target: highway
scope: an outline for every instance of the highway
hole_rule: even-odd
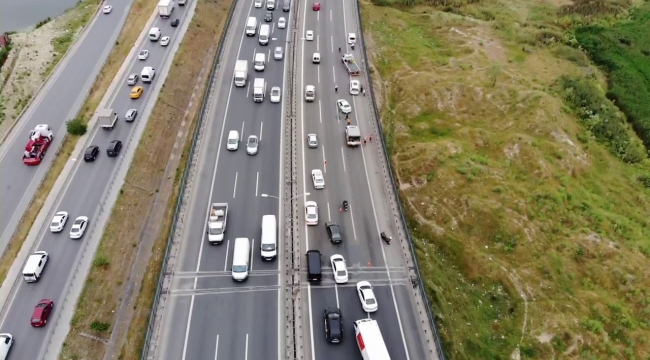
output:
[[[161,28],[163,36],[171,36],[171,43],[166,48],[143,37],[143,43],[138,44],[138,51],[144,47],[151,53],[146,61],[137,61],[137,53],[130,59],[127,74],[140,72],[144,66],[151,66],[158,70],[153,84],[138,84],[144,86],[144,95],[135,101],[129,98],[130,87],[126,83],[126,76],[121,81],[107,104],[119,114],[120,118],[112,130],[101,129],[97,126],[91,129],[87,144],[99,145],[101,153],[95,162],[86,163],[81,158],[82,154],[73,154],[77,159],[70,175],[56,201],[49,218],[57,211],[69,211],[70,218],[63,232],[56,234],[49,232],[47,223],[41,226],[40,233],[32,250],[48,251],[50,259],[39,282],[30,284],[26,283],[20,278],[15,279],[14,288],[0,318],[0,332],[12,333],[16,341],[12,349],[11,357],[17,359],[42,359],[56,324],[57,306],[61,301],[71,275],[77,266],[79,253],[92,231],[99,213],[102,200],[109,187],[117,166],[126,151],[135,151],[136,146],[126,146],[138,122],[146,121],[141,112],[147,102],[155,100],[151,90],[156,82],[160,81],[163,64],[169,56],[177,40],[175,35],[183,28],[190,6],[177,7],[172,16],[182,19],[179,28],[171,28],[170,19],[156,18],[154,26]],[[47,162],[35,168],[28,168],[20,162],[21,149],[11,149],[0,165],[12,171],[3,171],[3,182],[13,175],[14,187],[10,193],[21,193],[27,189],[17,189],[30,181],[28,177],[47,168]],[[35,305],[43,298],[54,299],[54,309],[47,326],[40,328],[31,327],[30,318]],[[42,122],[47,111],[55,115],[49,123],[57,129],[67,117],[64,112],[57,113],[56,98],[52,98],[51,108],[47,109],[44,102],[38,105],[30,119],[29,124]],[[69,239],[69,231],[75,218],[82,215],[89,217],[90,222],[83,238],[79,240]],[[105,153],[108,142],[115,139],[123,140],[125,145],[120,157],[108,158]],[[123,120],[124,113],[131,108],[137,108],[141,113],[132,124]],[[77,92],[72,88],[52,88],[47,95],[58,96]],[[22,135],[12,141],[11,146],[20,146],[28,137]],[[12,209],[13,202],[20,199],[3,200],[3,210]],[[113,16],[120,16],[119,8],[115,8]],[[45,157],[51,161],[54,156],[53,152]],[[110,24],[106,23],[103,29],[107,31]],[[12,206],[5,205],[7,200]]]
[[[283,112],[283,103],[270,103],[269,94],[273,86],[284,88],[285,60],[273,60],[273,49],[277,46],[285,47],[288,29],[277,29],[277,20],[284,16],[289,22],[289,14],[275,8],[271,37],[268,46],[260,46],[257,36],[244,36],[244,30],[248,16],[256,17],[261,25],[266,9],[253,8],[253,0],[239,0],[223,50],[220,68],[203,138],[199,150],[197,169],[188,204],[170,290],[169,305],[165,306],[162,323],[160,349],[155,355],[156,359],[184,360],[205,359],[231,360],[242,359],[283,359],[281,342],[284,335],[280,297],[280,264],[283,252],[280,232],[278,255],[274,261],[263,261],[260,256],[261,221],[263,215],[272,214],[281,219],[279,199],[273,198],[281,195]],[[235,237],[251,238],[252,249],[249,279],[243,283],[234,283],[230,273]],[[207,242],[206,227],[209,204],[226,201],[229,205],[226,235],[222,244],[212,245]],[[238,60],[249,60],[248,85],[240,88],[233,85],[234,63]],[[267,79],[266,98],[263,103],[253,103],[252,86],[255,78]],[[226,139],[230,130],[238,130],[241,140],[237,151],[226,151]],[[260,139],[259,153],[254,156],[246,154],[245,143],[249,135],[257,135]],[[253,55],[263,51],[268,56],[264,72],[253,71]]]
[[[321,285],[308,285],[303,307],[310,315],[303,325],[311,332],[305,335],[309,343],[307,357],[313,360],[353,360],[360,359],[352,322],[367,317],[377,320],[392,360],[408,359],[417,360],[429,358],[420,333],[412,298],[409,294],[411,283],[399,244],[387,245],[379,238],[381,230],[391,234],[390,208],[385,195],[382,176],[373,176],[377,167],[377,153],[372,146],[347,147],[344,137],[346,122],[344,113],[338,111],[336,104],[337,99],[346,99],[352,107],[351,124],[360,126],[362,137],[372,136],[378,139],[377,134],[370,133],[370,107],[363,95],[352,96],[349,92],[350,77],[340,58],[341,54],[350,53],[361,63],[362,53],[358,45],[353,51],[346,42],[348,33],[359,33],[355,9],[356,5],[354,1],[333,0],[321,3],[320,11],[312,11],[312,1],[302,1],[299,31],[303,35],[309,30],[314,30],[314,41],[304,41],[298,50],[299,66],[295,73],[300,76],[299,82],[301,91],[308,85],[316,86],[316,101],[309,103],[299,100],[299,135],[303,140],[299,147],[299,166],[304,193],[311,193],[305,200],[317,201],[319,209],[319,222],[317,226],[305,226],[303,210],[300,222],[306,236],[301,245],[303,254],[308,250],[317,249],[322,253],[325,268]],[[323,328],[323,310],[327,307],[341,308],[344,319],[344,341],[340,344],[327,344]],[[379,306],[378,311],[369,315],[363,311],[354,285],[361,280],[371,281]],[[349,272],[349,282],[344,285],[335,285],[328,258],[334,254],[341,254],[346,258]],[[335,221],[341,228],[344,243],[337,245],[330,243],[325,228],[326,221]],[[321,190],[314,189],[311,177],[311,169],[320,169],[324,172],[325,188]],[[310,132],[319,136],[319,148],[310,150],[303,141]],[[315,51],[321,54],[321,64],[312,64],[312,55]],[[340,211],[343,199],[350,201],[349,211]],[[354,77],[362,82],[365,77]],[[303,261],[303,272],[307,268]]]
[[[85,31],[85,36],[72,46],[68,54],[46,82],[12,132],[0,146],[0,190],[0,201],[3,205],[0,209],[0,255],[4,251],[33,196],[49,168],[66,131],[65,122],[77,114],[118,37],[133,0],[117,1],[107,0],[107,4],[113,5],[112,13],[108,15],[100,14],[90,23]],[[38,124],[50,124],[55,135],[54,142],[40,165],[29,167],[22,163],[22,155],[28,139],[28,132]]]

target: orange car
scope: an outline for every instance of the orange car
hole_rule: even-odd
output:
[[[141,86],[136,86],[131,90],[130,94],[130,98],[132,99],[136,99],[140,98],[143,92],[143,87]]]

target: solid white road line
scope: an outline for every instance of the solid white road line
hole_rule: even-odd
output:
[[[320,85],[321,80],[320,82],[320,68],[321,67],[317,66],[317,81]]]
[[[248,347],[249,339],[249,335],[247,332],[246,336],[245,353],[245,360],[249,359],[248,358]]]
[[[328,221],[332,221],[331,220],[330,205],[328,201],[327,204],[327,209],[328,217]]]
[[[333,83],[336,84],[336,79],[335,70],[334,66],[332,66],[333,74],[332,72],[333,76]]]
[[[260,142],[262,140],[263,126],[263,121],[261,121],[260,126],[260,133],[259,138]]]
[[[259,172],[257,172],[256,179],[256,185],[255,194],[256,198],[258,196],[258,192],[259,178]]]
[[[340,308],[339,296],[338,291],[338,284],[335,283],[335,288],[334,286],[335,291],[336,299],[337,308],[341,309]]]
[[[342,157],[342,162],[344,170],[344,172],[347,172],[346,168],[345,159],[344,147],[342,145],[341,149]]]
[[[319,107],[319,120],[321,124],[322,122],[322,111],[321,100],[318,101]]]
[[[228,259],[229,249],[229,240],[227,240],[226,250],[226,254],[224,264],[224,272],[228,271],[227,270]]]
[[[219,335],[217,335],[216,340],[215,353],[214,360],[217,360],[218,356],[219,340]]]
[[[255,243],[253,238],[251,241],[250,262],[250,268],[249,273],[253,271],[253,261],[254,245]]]
[[[333,52],[334,48],[333,41],[333,36],[330,36],[331,44],[331,52],[334,53],[334,50]]]
[[[354,240],[357,241],[357,237],[355,225],[354,219],[352,206],[350,205],[348,205],[351,218],[351,221],[353,230]]]
[[[233,198],[237,197],[236,196],[237,180],[238,176],[238,172],[236,172],[234,184],[233,194]]]

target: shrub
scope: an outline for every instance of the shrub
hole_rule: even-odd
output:
[[[110,324],[108,323],[97,321],[93,321],[90,325],[91,330],[98,332],[105,332],[109,330],[110,326]]]
[[[87,131],[87,126],[80,118],[76,118],[66,122],[67,130],[69,134],[77,136],[81,136],[85,134]]]

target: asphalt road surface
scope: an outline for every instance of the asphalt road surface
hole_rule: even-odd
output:
[[[277,46],[285,47],[288,29],[277,29],[277,19],[290,16],[277,7],[273,13],[271,40],[267,46],[260,46],[257,36],[245,37],[244,30],[248,16],[256,17],[261,25],[266,9],[253,8],[253,0],[240,0],[234,13],[220,68],[203,141],[200,148],[196,174],[181,237],[181,245],[170,292],[170,303],[165,309],[157,359],[184,360],[207,359],[228,360],[283,359],[281,344],[284,324],[279,321],[281,314],[279,266],[283,250],[279,243],[278,256],[274,261],[262,261],[260,254],[261,220],[263,215],[274,214],[279,220],[280,192],[283,107],[282,103],[271,103],[269,96],[272,86],[284,87],[285,61],[273,60],[273,49]],[[215,202],[227,202],[229,206],[226,233],[223,243],[214,246],[207,242],[206,227],[209,205]],[[248,237],[252,244],[251,264],[248,281],[241,283],[233,282],[230,272],[235,238]],[[247,87],[235,87],[233,81],[234,66],[237,59],[249,61]],[[265,78],[267,85],[264,103],[254,103],[252,97],[254,78]],[[260,139],[259,153],[254,156],[246,154],[245,143],[249,135],[257,135]],[[226,151],[227,136],[230,130],[238,130],[241,140],[237,151]],[[268,56],[264,72],[253,71],[254,54],[264,52]]]
[[[4,252],[7,245],[35,192],[50,166],[66,131],[65,123],[77,114],[110,52],[121,30],[133,0],[115,1],[111,15],[100,14],[86,31],[85,37],[79,40],[60,66],[36,97],[13,132],[0,147],[0,201],[3,205],[0,209],[0,254]],[[55,135],[54,141],[41,164],[37,166],[25,166],[22,161],[22,155],[28,140],[28,134],[36,125],[44,123],[50,125]]]
[[[90,223],[86,231],[86,237],[90,233],[99,210],[100,202],[108,188],[117,164],[122,157],[108,158],[105,153],[108,143],[115,139],[126,141],[135,127],[136,122],[143,120],[137,117],[134,123],[126,123],[123,118],[126,111],[131,108],[141,110],[148,99],[153,84],[137,84],[144,86],[144,93],[140,99],[133,100],[128,96],[132,86],[127,86],[125,77],[121,82],[107,105],[116,111],[120,117],[113,130],[105,130],[96,126],[91,132],[88,144],[99,145],[101,152],[96,161],[87,163],[78,157],[69,179],[55,203],[52,215],[57,211],[67,211],[70,217],[64,231],[56,234],[49,232],[49,223],[43,225],[33,251],[48,251],[50,259],[39,282],[30,284],[26,283],[20,278],[16,279],[17,285],[14,292],[10,296],[6,310],[0,319],[0,332],[13,334],[16,341],[12,349],[11,357],[17,359],[41,359],[53,327],[48,325],[42,328],[31,328],[30,320],[34,307],[42,298],[54,299],[54,309],[50,317],[52,321],[57,315],[57,304],[62,300],[63,292],[70,275],[75,270],[77,256],[85,239],[73,240],[69,238],[69,231],[75,218],[79,216],[89,216]],[[137,49],[148,49],[150,54],[147,60],[141,61],[133,58],[127,73],[139,73],[144,66],[151,66],[158,70],[169,55],[175,41],[175,34],[179,28],[172,28],[170,24],[171,20],[157,18],[154,26],[161,28],[163,36],[171,36],[170,46],[162,47],[159,42],[154,43],[145,38]],[[12,171],[2,171],[2,181],[11,176],[27,176],[31,173],[44,169],[47,164],[41,164],[40,167],[28,168],[20,160],[20,150],[16,149],[2,159],[2,166]],[[172,15],[185,21],[186,7],[177,7]],[[73,88],[53,89],[48,93],[54,96],[73,92]],[[19,187],[29,181],[25,178],[16,177],[13,187]],[[62,114],[56,117],[56,123],[60,126],[66,117]],[[39,123],[39,116],[32,116],[29,122]],[[58,107],[51,104],[50,112],[56,113]],[[38,111],[48,111],[42,105],[38,107]],[[10,209],[3,200],[2,209]],[[55,155],[51,153],[45,157],[51,160]],[[156,73],[155,83],[160,77],[161,73]],[[13,145],[20,146],[20,137]],[[12,194],[23,190],[13,189]],[[73,83],[75,76],[70,75]]]
[[[411,283],[399,244],[385,245],[379,235],[382,230],[390,233],[390,209],[383,195],[381,176],[372,177],[377,154],[373,147],[347,147],[344,136],[346,122],[344,113],[338,111],[336,104],[337,99],[346,99],[352,107],[351,124],[360,126],[362,137],[369,137],[370,127],[362,125],[370,120],[370,109],[362,95],[349,95],[350,77],[341,61],[340,54],[351,53],[360,64],[363,55],[358,45],[353,51],[347,43],[348,33],[358,33],[354,1],[321,1],[321,11],[312,10],[312,1],[304,1],[301,5],[300,32],[304,35],[307,30],[314,30],[314,41],[302,40],[302,47],[298,49],[299,67],[296,73],[300,76],[299,83],[303,93],[306,85],[316,86],[316,101],[308,103],[301,99],[299,108],[302,142],[299,168],[302,173],[303,192],[311,192],[305,200],[317,201],[319,209],[319,222],[317,226],[304,226],[304,210],[301,223],[307,235],[302,244],[302,252],[317,248],[323,255],[323,282],[319,285],[309,285],[303,307],[311,316],[303,326],[311,331],[304,336],[310,344],[308,357],[314,360],[356,360],[361,358],[355,339],[353,321],[368,317],[377,320],[392,360],[418,360],[428,358],[420,333],[413,302],[409,295]],[[344,320],[344,337],[342,344],[329,344],[324,337],[323,310],[327,307],[341,308]],[[355,286],[361,280],[371,281],[379,306],[378,311],[369,315],[362,310]],[[349,272],[349,282],[344,285],[335,285],[328,258],[334,254],[342,254],[346,259]],[[341,228],[344,241],[338,245],[330,243],[325,228],[327,221],[336,222]],[[314,190],[311,177],[311,169],[322,169],[325,180],[325,189]],[[312,150],[306,146],[305,139],[308,133],[317,133],[320,147]],[[321,64],[312,64],[312,56],[315,51],[321,54]],[[349,211],[340,211],[344,199],[349,201]]]

